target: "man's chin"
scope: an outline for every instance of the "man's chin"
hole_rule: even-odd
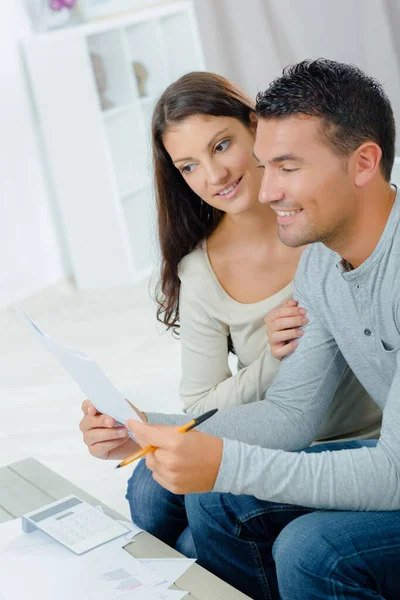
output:
[[[310,241],[308,236],[304,235],[304,233],[297,231],[291,231],[287,228],[280,226],[278,230],[278,234],[281,242],[287,246],[292,247],[300,247],[314,242],[314,240]]]

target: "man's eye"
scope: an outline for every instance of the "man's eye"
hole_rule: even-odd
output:
[[[228,139],[218,143],[215,147],[215,152],[219,152],[218,153],[225,151],[228,148],[230,144],[230,140]]]
[[[288,173],[297,171],[297,169],[295,168],[290,169],[290,168],[281,167],[281,171]]]

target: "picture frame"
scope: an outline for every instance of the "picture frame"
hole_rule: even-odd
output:
[[[24,6],[33,30],[36,33],[41,33],[60,28],[74,26],[83,22],[78,9],[79,0],[75,2],[64,2],[55,0],[54,4],[49,0],[24,0]]]

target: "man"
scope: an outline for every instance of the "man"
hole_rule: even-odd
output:
[[[309,323],[296,351],[284,359],[276,379],[263,402],[226,409],[205,423],[200,431],[181,436],[175,428],[129,422],[141,445],[151,444],[160,448],[145,459],[157,482],[177,494],[187,494],[186,507],[200,563],[254,598],[315,599],[400,598],[400,425],[400,276],[400,201],[389,181],[394,158],[395,127],[391,106],[380,85],[354,67],[322,59],[304,62],[287,69],[257,100],[259,123],[254,151],[265,173],[259,199],[276,211],[281,241],[290,246],[310,245],[303,254],[295,280],[296,299],[308,312]],[[361,442],[355,450],[350,442],[309,448],[333,396],[347,363],[384,413],[381,440]],[[186,417],[147,414],[150,423],[182,424]],[[228,430],[234,439],[222,439]],[[213,490],[210,494],[188,494]]]

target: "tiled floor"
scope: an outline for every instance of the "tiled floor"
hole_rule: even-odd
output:
[[[113,463],[92,458],[83,444],[78,426],[81,416],[81,403],[84,397],[77,386],[37,341],[27,326],[21,322],[12,309],[0,311],[0,467],[31,455],[122,513],[128,516],[128,507],[123,495],[130,467],[115,472]],[[164,332],[155,317],[155,305],[150,296],[148,282],[136,287],[127,287],[95,292],[77,292],[65,283],[25,300],[20,305],[52,339],[86,353],[100,365],[119,389],[134,403],[144,410],[157,410],[165,412],[181,412],[178,392],[180,373],[180,343]]]

